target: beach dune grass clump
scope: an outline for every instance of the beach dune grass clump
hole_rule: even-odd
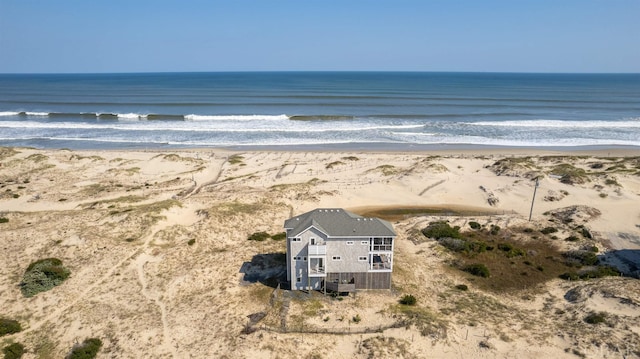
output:
[[[459,231],[460,228],[456,226],[452,227],[445,221],[435,221],[437,222],[432,222],[425,228],[421,230],[422,234],[427,237],[432,238],[437,240],[443,238],[453,238],[462,239],[462,235]]]
[[[0,336],[2,336],[19,332],[22,330],[21,326],[19,322],[15,320],[3,318],[0,318]]]
[[[464,267],[463,268],[464,271],[469,273],[475,276],[486,278],[490,277],[490,272],[488,268],[484,264],[480,263],[476,263],[474,264],[470,264]]]
[[[411,305],[416,305],[417,301],[416,297],[410,294],[406,294],[408,295],[404,295],[400,300],[400,304],[413,306]]]
[[[90,359],[95,358],[102,345],[102,340],[95,338],[90,338],[83,341],[83,343],[76,345],[65,359]]]
[[[11,343],[3,348],[2,351],[4,355],[4,359],[17,359],[21,358],[25,351],[25,346],[20,343]]]
[[[69,277],[70,271],[62,265],[62,261],[56,258],[47,258],[36,261],[30,264],[26,271],[20,284],[21,290],[25,297],[31,297],[41,292],[47,291],[61,284]]]
[[[271,237],[267,232],[261,231],[260,232],[256,232],[252,234],[248,237],[248,240],[255,241],[263,241]]]

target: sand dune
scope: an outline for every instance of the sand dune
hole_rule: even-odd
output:
[[[204,149],[173,151],[52,151],[28,149],[0,149],[0,217],[7,219],[0,226],[0,317],[19,320],[23,331],[0,338],[23,343],[28,351],[23,358],[60,358],[76,343],[93,336],[104,341],[98,358],[189,358],[534,358],[547,357],[628,358],[640,356],[640,283],[636,277],[640,266],[640,161],[626,153],[529,153],[496,151],[414,153],[268,152],[238,152]],[[392,291],[364,292],[345,298],[324,297],[321,293],[294,293],[273,287],[282,268],[283,240],[246,241],[252,232],[280,233],[284,219],[318,207],[343,207],[359,213],[377,213],[391,219],[398,233]],[[543,247],[530,247],[514,266],[531,261],[524,285],[494,288],[492,282],[477,279],[455,267],[462,259],[419,231],[436,220],[445,220],[478,238],[489,234],[471,231],[469,222],[502,228],[494,240],[550,247],[556,253],[596,247],[601,262],[619,266],[627,276],[574,281],[543,279],[542,262]],[[30,262],[48,257],[60,258],[72,274],[61,286],[26,299],[18,285]],[[397,304],[400,296],[409,293],[417,297],[418,305],[408,308]],[[604,315],[605,323],[589,324],[585,318],[592,313]],[[537,176],[539,181],[530,223],[528,219]],[[558,231],[548,236],[539,231],[551,225]],[[456,289],[463,283],[469,290]]]

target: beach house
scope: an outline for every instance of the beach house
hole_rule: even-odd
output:
[[[322,208],[305,213],[286,220],[284,224],[287,246],[286,252],[287,268],[287,279],[291,285],[291,290],[320,290],[342,292],[351,292],[362,289],[389,289],[391,285],[391,276],[393,268],[393,251],[396,234],[391,224],[384,220],[376,218],[366,218],[340,208]]]

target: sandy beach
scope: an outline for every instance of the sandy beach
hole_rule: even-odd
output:
[[[640,357],[640,186],[640,160],[635,149],[590,149],[582,151],[535,151],[520,149],[459,149],[409,152],[337,151],[237,151],[210,149],[151,151],[83,151],[0,148],[0,231],[0,317],[18,320],[23,331],[0,337],[1,346],[20,341],[27,349],[23,358],[62,358],[78,343],[91,336],[103,340],[98,358],[631,358]],[[317,208],[345,208],[365,216],[381,216],[391,221],[397,233],[392,290],[363,292],[340,298],[314,293],[293,293],[275,285],[283,273],[285,244],[283,240],[247,241],[252,232],[280,233],[286,218]],[[447,221],[468,237],[523,249],[517,256],[492,263],[488,254],[462,257],[419,232],[434,221]],[[19,285],[29,264],[43,258],[59,258],[71,274],[60,286],[25,298]],[[568,252],[595,252],[600,264],[614,265],[623,275],[581,280],[560,280],[558,273],[585,270],[567,265]],[[491,278],[477,278],[459,269],[461,264],[485,260],[492,271]],[[398,303],[404,294],[416,296],[417,304],[409,308]],[[593,324],[587,317],[599,313],[604,322]],[[478,223],[482,229],[472,229],[470,222]]]

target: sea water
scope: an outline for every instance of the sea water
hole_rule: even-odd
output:
[[[451,145],[455,146],[476,145],[523,147],[622,146],[640,146],[640,74],[556,74],[464,73],[350,72],[248,72],[240,73],[50,74],[0,74],[0,146],[30,146],[38,148],[67,148],[74,149],[192,147],[306,147],[320,149],[351,148],[374,149],[390,146],[401,149]]]

